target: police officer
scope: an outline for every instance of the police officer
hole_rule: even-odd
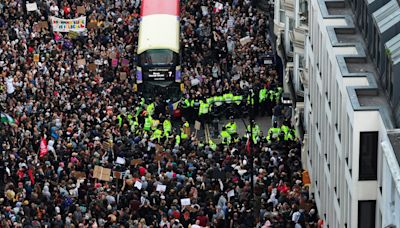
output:
[[[221,133],[220,133],[222,144],[227,145],[229,145],[231,142],[231,137],[229,133],[227,132],[225,127],[223,127]]]
[[[254,144],[257,144],[259,141],[260,134],[260,132],[261,134],[259,125],[254,121],[256,120],[251,120],[253,125],[252,134],[252,139]],[[250,137],[251,133],[250,135],[251,130],[250,132],[250,126],[252,125],[248,125],[247,128],[247,132]]]
[[[233,115],[232,117],[231,115],[230,120],[225,126],[225,128],[227,131],[231,136],[231,137],[235,138],[237,134],[237,127],[236,123],[233,118]]]
[[[260,89],[259,94],[260,112],[261,116],[265,115],[266,108],[267,104],[266,105],[267,97],[267,89],[264,87]]]
[[[151,137],[151,140],[157,140],[158,143],[160,143],[162,138],[163,138],[163,133],[161,129],[161,126],[159,126],[153,133]]]
[[[201,95],[197,94],[196,95],[192,101],[191,102],[191,106],[193,110],[192,115],[192,119],[188,120],[192,122],[195,120],[198,120],[199,113],[200,107],[200,96]]]
[[[209,105],[207,101],[208,100],[204,98],[203,100],[200,100],[199,117],[200,122],[203,123],[203,124],[208,122],[208,117]]]
[[[163,125],[164,135],[167,139],[168,138],[172,130],[172,125],[168,114],[167,117],[163,122]]]
[[[270,140],[279,140],[279,136],[281,132],[281,130],[282,129],[278,128],[278,125],[276,121],[275,121],[273,125],[273,127],[268,130],[267,141],[270,142],[272,141]]]

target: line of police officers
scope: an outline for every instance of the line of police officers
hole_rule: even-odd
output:
[[[187,97],[182,98],[176,106],[182,110],[184,121],[179,133],[173,128],[170,115],[161,115],[157,117],[155,114],[155,102],[146,103],[144,98],[141,98],[133,113],[121,112],[117,117],[119,127],[128,127],[130,132],[136,135],[148,135],[151,140],[155,140],[159,143],[169,140],[174,140],[175,145],[180,145],[181,140],[186,140],[190,137],[189,133],[190,125],[194,120],[198,120],[203,123],[208,123],[210,111],[216,112],[221,111],[226,111],[229,106],[240,111],[239,107],[243,105],[249,109],[250,102],[255,106],[257,102],[260,109],[272,113],[272,107],[279,102],[282,94],[282,87],[277,87],[276,89],[270,90],[263,88],[258,91],[258,95],[251,99],[249,94],[246,99],[241,95],[234,94],[230,92],[215,96],[201,99],[199,95],[195,96],[191,99]],[[270,143],[274,141],[284,140],[285,141],[295,140],[295,130],[291,129],[288,121],[286,121],[279,127],[276,121],[273,127],[269,129],[265,140]],[[239,141],[240,137],[237,133],[237,126],[232,117],[231,119],[222,129],[220,136],[222,144],[228,144]],[[253,124],[252,141],[256,144],[263,140],[262,132],[258,124],[254,122]],[[211,139],[208,143],[211,149],[215,150],[217,146]],[[243,137],[249,137],[250,129],[250,124],[247,128],[247,134]]]

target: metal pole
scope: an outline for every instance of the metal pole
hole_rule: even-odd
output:
[[[251,180],[250,178],[251,184],[251,191],[250,202],[253,203],[254,197],[254,176],[253,153],[253,134],[254,122],[253,124],[254,116],[254,101],[253,103],[254,97],[254,93],[252,89],[250,89],[250,101],[251,113],[249,114],[250,126],[250,152],[249,158],[250,166]],[[253,204],[252,207],[254,206]]]

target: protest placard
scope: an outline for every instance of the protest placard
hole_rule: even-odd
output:
[[[84,59],[81,59],[77,60],[77,65],[80,66],[85,66],[86,64],[86,60]]]
[[[112,59],[112,67],[114,67],[114,68],[118,66],[118,59],[114,58],[116,59]]]
[[[243,46],[249,43],[250,41],[251,43],[251,39],[250,36],[245,36],[247,37],[244,37],[239,40],[241,45]]]
[[[51,22],[52,26],[54,32],[69,32],[71,31],[82,32],[86,30],[86,17],[84,16],[85,17],[81,17],[73,19],[63,19],[55,17],[50,17]]]
[[[159,185],[161,184],[157,185],[156,191],[161,192],[165,192],[166,190],[166,185]]]
[[[182,206],[186,206],[191,205],[191,203],[190,198],[185,198],[181,199],[181,204]]]
[[[26,3],[26,7],[28,12],[34,11],[38,10],[37,5],[37,3],[35,2],[33,3]]]
[[[96,64],[92,63],[91,62],[88,66],[88,67],[91,72],[95,72],[97,67]]]
[[[127,78],[127,73],[125,72],[120,72],[120,79],[121,81],[125,81]]]
[[[195,121],[195,130],[198,130],[198,132],[201,128],[201,122],[197,121]]]
[[[41,29],[48,29],[49,26],[47,21],[39,21],[38,24],[39,24]]]
[[[87,173],[78,171],[74,171],[70,174],[77,179],[84,179],[86,178],[86,174]]]
[[[124,165],[126,162],[125,158],[119,157],[117,157],[116,163],[119,164]]]
[[[77,13],[80,14],[85,14],[86,12],[85,7],[83,6],[78,6],[77,9]]]
[[[87,24],[87,28],[90,29],[96,29],[97,27],[97,23],[95,22],[90,22]]]
[[[121,60],[121,65],[124,66],[129,66],[129,60],[124,58],[124,59]]]
[[[229,198],[234,196],[235,194],[234,195],[234,190],[230,190],[227,194],[228,199]]]
[[[136,181],[134,185],[134,187],[139,188],[137,189],[141,190],[143,184],[139,181]]]
[[[39,62],[39,54],[34,54],[34,59],[33,57],[34,61],[35,62]]]
[[[113,177],[116,179],[123,179],[123,177],[122,172],[117,171],[113,171]]]
[[[131,160],[131,165],[135,165],[134,166],[142,163],[143,161],[140,159],[135,159]]]
[[[94,170],[93,175],[94,178],[105,181],[110,181],[111,173],[111,169],[105,168],[101,166],[95,166]]]

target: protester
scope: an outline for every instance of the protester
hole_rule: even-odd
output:
[[[117,0],[99,1],[37,1],[38,11],[27,12],[21,1],[10,0],[0,5],[0,109],[1,113],[0,134],[0,227],[256,227],[316,226],[319,221],[318,213],[302,174],[300,144],[286,114],[284,121],[282,107],[272,109],[279,102],[282,92],[277,71],[274,65],[265,64],[263,55],[273,51],[266,36],[266,16],[251,6],[250,1],[235,0],[223,2],[223,10],[213,13],[214,2],[189,0],[181,4],[181,19],[184,91],[182,100],[174,105],[164,97],[145,98],[135,91],[134,81],[140,7],[140,1]],[[192,132],[194,119],[208,124],[218,112],[228,117],[247,116],[250,107],[255,106],[254,113],[274,115],[274,121],[283,122],[270,132],[280,132],[282,136],[266,137],[260,133],[269,129],[260,129],[251,141],[247,135],[238,135],[233,120],[225,127],[223,143],[206,142]],[[72,19],[83,15],[87,16],[87,23],[93,27],[83,34],[53,32],[48,21],[50,16]],[[85,12],[78,12],[78,6],[83,6]],[[113,65],[113,59],[119,59],[117,66]],[[95,172],[100,165],[103,169],[99,173]],[[113,172],[106,175],[107,168]],[[250,89],[256,94],[251,97]]]

